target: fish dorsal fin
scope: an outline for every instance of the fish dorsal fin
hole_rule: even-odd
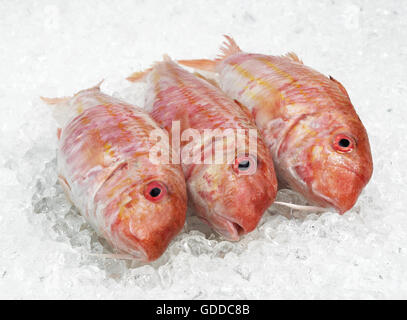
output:
[[[297,62],[303,64],[303,61],[298,57],[296,53],[292,52],[288,52],[283,56],[295,62]]]
[[[94,86],[88,89],[89,90],[95,89],[100,91],[100,88],[104,81],[104,79],[103,79],[100,81]]]
[[[163,54],[163,61],[170,62],[172,62],[173,61],[169,55],[167,54]]]
[[[181,60],[177,60],[178,63],[182,65],[196,69],[203,70],[210,72],[216,72],[216,67],[218,63],[235,54],[242,52],[242,51],[236,43],[233,38],[227,35],[223,35],[226,39],[220,48],[221,52],[214,60],[206,59]]]
[[[349,99],[349,96],[346,90],[342,84],[334,78],[331,76],[329,76],[329,79],[336,83],[342,93],[345,94]]]
[[[223,43],[220,49],[222,53],[218,55],[216,60],[219,61],[223,60],[230,56],[238,53],[242,51],[236,43],[234,39],[231,37],[227,35],[223,35],[226,39]]]

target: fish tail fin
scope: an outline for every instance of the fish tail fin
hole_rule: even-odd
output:
[[[82,90],[73,95],[74,96],[60,97],[52,98],[40,96],[40,99],[47,104],[51,106],[54,106],[66,104],[68,102],[75,96],[83,92],[96,90],[99,91],[101,86],[104,81],[104,79],[100,81],[95,85],[87,89]]]
[[[51,106],[58,105],[62,104],[70,100],[72,98],[70,97],[66,97],[52,98],[40,96],[40,99],[47,104]]]
[[[40,99],[48,105],[53,106],[53,115],[60,127],[57,133],[59,139],[61,135],[61,130],[65,125],[67,120],[72,116],[78,112],[73,106],[72,102],[75,97],[82,93],[95,91],[100,93],[100,87],[105,80],[102,80],[96,84],[96,85],[84,90],[78,92],[72,96],[52,98],[46,97],[41,96]]]
[[[236,43],[233,38],[227,35],[223,35],[226,39],[222,44],[220,49],[221,53],[213,60],[207,59],[181,60],[176,61],[182,65],[196,69],[212,72],[215,72],[217,64],[222,61],[229,57],[242,51]]]
[[[62,127],[63,127],[64,121],[66,118],[70,108],[70,102],[72,98],[73,97],[68,97],[50,98],[41,96],[40,99],[48,105],[54,107],[52,111],[53,116],[57,122],[58,124],[57,133],[56,133],[58,140],[60,140],[62,132],[61,126]]]

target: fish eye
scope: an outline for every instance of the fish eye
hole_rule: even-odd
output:
[[[334,149],[338,152],[341,153],[348,153],[352,151],[354,149],[355,145],[354,139],[344,134],[338,134],[335,138],[333,144]]]
[[[248,170],[250,167],[250,161],[248,160],[244,160],[240,162],[239,161],[238,168],[241,171]]]
[[[162,183],[158,181],[153,181],[149,183],[148,183],[144,191],[144,197],[148,200],[152,202],[157,202],[161,200],[167,193],[167,189],[165,185]]]
[[[237,157],[236,156],[235,162],[233,166],[234,171],[238,174],[240,174],[247,175],[252,174],[256,171],[257,167],[257,160],[254,156],[250,155],[241,155]]]

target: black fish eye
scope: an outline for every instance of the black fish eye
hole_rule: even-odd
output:
[[[156,187],[152,189],[149,193],[151,197],[155,198],[159,196],[161,192],[161,189]]]
[[[352,151],[355,147],[355,142],[352,138],[345,134],[339,134],[334,138],[333,147],[337,152],[342,153],[348,153]]]
[[[233,164],[233,169],[236,174],[246,175],[250,175],[255,173],[257,168],[257,158],[251,155],[240,155],[236,157],[234,165]]]
[[[350,143],[351,142],[347,139],[343,138],[339,141],[339,145],[344,148],[345,148],[349,147]]]
[[[240,162],[239,162],[238,166],[239,170],[243,170],[241,171],[247,170],[250,166],[250,161],[248,160],[244,160]]]
[[[159,181],[153,181],[149,183],[148,183],[144,190],[144,197],[148,200],[152,202],[157,202],[161,200],[167,193],[167,189],[165,185],[161,182]]]

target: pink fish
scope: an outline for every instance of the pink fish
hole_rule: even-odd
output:
[[[277,184],[271,157],[265,144],[259,134],[257,141],[257,154],[247,153],[248,139],[247,135],[241,144],[236,143],[236,150],[233,148],[233,163],[208,164],[204,163],[185,163],[184,153],[189,143],[181,142],[181,159],[187,183],[188,196],[196,211],[198,216],[206,222],[227,239],[232,240],[238,240],[240,236],[253,230],[257,225],[264,212],[273,202],[276,194]],[[257,134],[257,129],[251,115],[228,97],[219,89],[183,69],[166,57],[164,61],[156,64],[145,72],[137,72],[127,79],[131,81],[146,80],[148,87],[145,106],[155,120],[170,132],[172,131],[172,122],[176,120],[180,121],[181,130],[195,129],[203,136],[206,129],[235,130],[240,129],[245,131],[254,130]],[[205,152],[212,153],[212,149],[206,149],[204,141],[199,141],[194,150],[199,150],[199,160],[205,159]],[[224,144],[223,151],[225,155],[229,152]],[[251,168],[255,169],[252,174],[246,174]]]
[[[334,208],[342,214],[352,208],[362,190],[371,178],[373,166],[369,142],[366,131],[355,110],[345,89],[338,81],[331,77],[327,77],[307,66],[293,53],[283,56],[243,53],[231,37],[226,36],[227,42],[222,49],[223,54],[217,60],[184,60],[179,63],[195,68],[218,73],[220,86],[229,97],[237,100],[251,111],[260,130],[271,151],[280,185],[289,187],[305,196],[310,202],[320,206]]]
[[[61,127],[58,134],[59,138],[58,161],[59,180],[68,196],[81,213],[94,228],[113,248],[130,255],[134,258],[143,261],[151,261],[156,259],[163,253],[170,242],[181,230],[185,221],[187,196],[184,176],[180,165],[168,164],[152,164],[149,159],[149,150],[154,142],[149,142],[149,135],[152,130],[162,130],[149,115],[140,109],[102,93],[98,86],[80,92],[69,98],[43,99],[49,104],[56,104],[55,115]]]

